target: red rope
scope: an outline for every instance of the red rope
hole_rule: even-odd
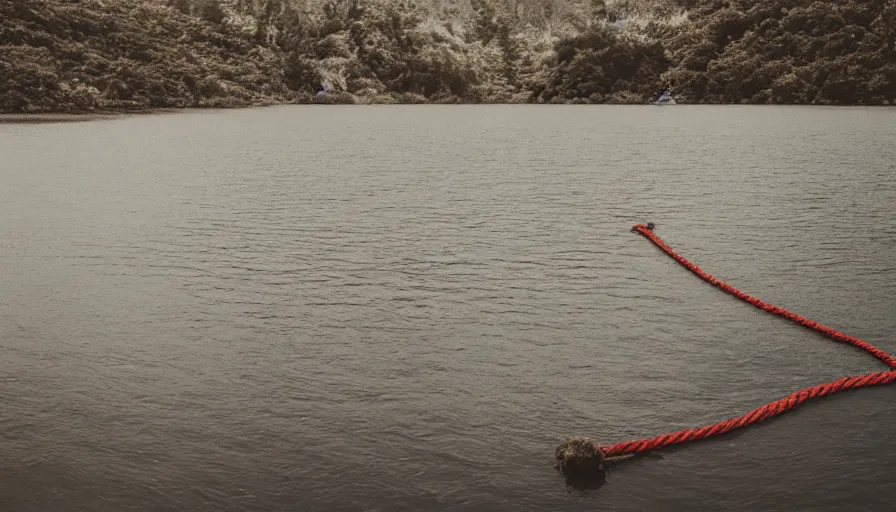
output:
[[[682,257],[667,245],[645,225],[637,225],[632,228],[638,231],[679,263],[702,279],[716,286],[740,299],[768,312],[788,319],[802,326],[815,330],[832,338],[855,346],[868,352],[892,368],[896,369],[896,357],[862,340],[796,314],[747,294],[705,272],[696,265]]]
[[[794,393],[786,397],[760,407],[744,415],[714,424],[698,428],[684,430],[651,438],[624,442],[600,448],[605,457],[611,457],[644,452],[662,448],[681,443],[698,440],[727,433],[733,430],[751,425],[791,410],[809,399],[822,397],[851,389],[889,384],[896,380],[896,370],[850,377],[846,377],[839,380],[811,387]]]
[[[615,445],[600,447],[605,457],[612,457],[649,451],[685,442],[698,440],[727,433],[735,429],[748,426],[789,411],[808,400],[825,396],[852,389],[888,384],[896,381],[896,371],[886,371],[850,377],[846,377],[836,381],[818,385],[796,392],[786,397],[760,407],[744,415],[703,427],[683,430],[646,439],[622,442]],[[744,293],[707,273],[694,264],[679,255],[654,234],[651,227],[640,224],[632,227],[656,245],[667,254],[702,279],[751,304],[770,313],[787,318],[803,326],[820,332],[836,340],[851,344],[868,352],[892,368],[896,368],[896,357],[864,341],[803,317]]]

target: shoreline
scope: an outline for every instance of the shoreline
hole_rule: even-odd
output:
[[[595,106],[599,105],[616,106],[657,106],[650,103],[643,104],[623,103],[606,103],[600,104],[578,103],[456,103],[447,104],[435,102],[427,103],[328,103],[321,104],[289,102],[269,103],[224,108],[216,107],[160,108],[137,110],[98,110],[78,112],[5,113],[0,112],[0,125],[15,124],[55,124],[98,121],[116,119],[133,116],[185,113],[195,111],[228,110],[239,110],[270,107],[299,105],[328,106],[409,105],[440,105],[457,106],[468,105],[491,106],[497,105],[578,106]],[[845,105],[799,104],[754,104],[695,103],[691,104],[679,104],[674,106],[755,106],[843,108],[893,108],[896,104],[870,105],[865,104]]]
[[[9,124],[43,124],[66,123],[85,122],[116,119],[138,115],[172,114],[191,109],[146,109],[144,110],[101,110],[78,112],[53,112],[31,113],[0,113],[0,125]]]

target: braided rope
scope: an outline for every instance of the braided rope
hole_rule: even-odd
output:
[[[843,378],[836,381],[818,385],[798,391],[786,397],[762,406],[741,416],[703,427],[687,429],[650,438],[623,442],[599,448],[605,457],[613,457],[650,451],[681,443],[703,439],[724,434],[733,430],[751,425],[792,410],[806,401],[853,389],[889,384],[896,382],[896,371],[892,370]],[[712,276],[678,254],[653,233],[653,225],[638,224],[632,228],[647,238],[667,254],[699,277],[744,301],[769,313],[784,317],[798,324],[819,332],[839,341],[847,343],[866,351],[892,368],[896,368],[896,357],[864,341],[751,296]]]

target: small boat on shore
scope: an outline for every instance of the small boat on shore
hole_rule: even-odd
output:
[[[658,106],[671,105],[675,105],[677,104],[675,100],[671,95],[671,88],[665,88],[654,101],[653,104]]]

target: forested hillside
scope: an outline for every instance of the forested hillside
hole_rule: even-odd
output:
[[[311,101],[316,86],[326,85],[326,102],[349,103],[497,102],[502,103],[645,103],[665,84],[671,85],[680,103],[890,104],[896,100],[896,0],[245,0],[0,0],[0,112],[51,112],[189,107],[223,107]]]

